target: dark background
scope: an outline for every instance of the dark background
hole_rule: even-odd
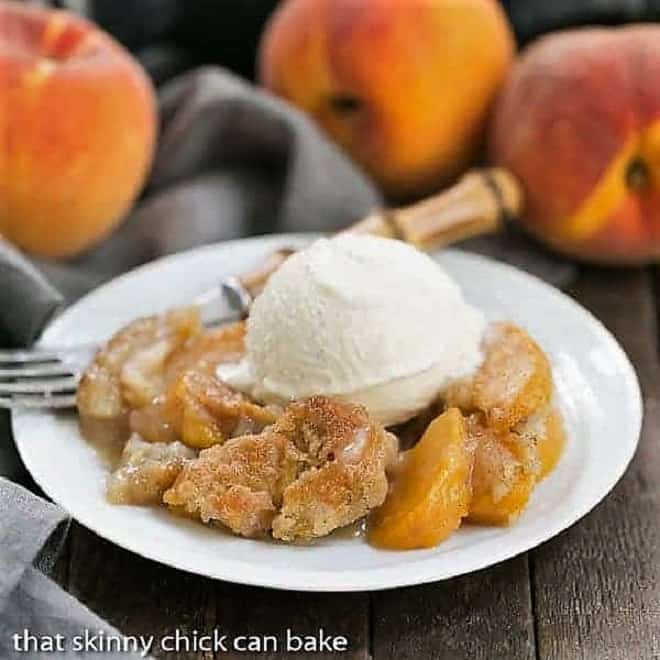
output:
[[[248,78],[253,78],[255,73],[255,55],[260,34],[266,20],[277,4],[277,0],[89,0],[87,14],[138,55],[157,83],[161,83],[180,72],[195,65],[212,63],[221,64]],[[523,45],[541,33],[570,26],[590,24],[616,24],[639,21],[660,20],[660,0],[501,0],[514,26],[519,44]],[[62,7],[74,6],[71,0],[55,0],[50,3]]]

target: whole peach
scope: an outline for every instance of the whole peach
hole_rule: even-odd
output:
[[[259,57],[261,82],[270,90],[307,112],[380,183],[389,196],[405,197],[435,190],[466,167],[481,143],[484,121],[513,56],[515,44],[506,18],[497,0],[286,0],[274,14],[263,36]]]
[[[517,175],[525,188],[527,211],[522,221],[532,233],[557,250],[586,260],[605,263],[639,263],[660,258],[660,26],[640,25],[617,28],[573,30],[546,36],[528,48],[513,69],[498,101],[490,134],[490,150],[493,160]]]
[[[120,45],[89,22],[66,12],[46,10],[0,1],[0,191],[0,233],[26,251],[50,257],[66,257],[74,255],[97,243],[111,231],[128,210],[141,189],[152,158],[157,122],[154,94],[148,78],[136,61]]]

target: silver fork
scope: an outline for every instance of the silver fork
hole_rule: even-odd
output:
[[[0,408],[14,410],[22,408],[43,409],[67,409],[75,406],[75,392],[82,373],[90,363],[99,345],[87,344],[70,347],[42,348],[0,351]],[[246,316],[254,296],[238,277],[226,278],[221,285],[203,293],[192,302],[200,308],[204,325],[211,327],[238,320]]]

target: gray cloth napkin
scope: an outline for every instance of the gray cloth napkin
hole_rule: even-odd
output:
[[[5,241],[0,238],[0,342],[19,345],[31,343],[38,335],[47,322],[63,304],[63,298],[59,291],[53,287],[35,267],[31,264],[15,249]]]
[[[336,147],[329,143],[304,115],[219,68],[207,68],[186,74],[163,88],[160,95],[161,129],[159,147],[144,198],[111,239],[69,264],[56,264],[41,260],[29,261],[5,243],[0,243],[0,345],[29,345],[65,300],[71,301],[103,281],[153,258],[199,245],[258,233],[296,231],[333,231],[356,221],[384,202],[376,189]],[[8,635],[26,627],[36,631],[68,634],[83,627],[109,627],[49,580],[34,562],[39,550],[67,516],[60,509],[5,480],[0,480],[0,652],[11,658]],[[570,273],[565,264],[536,249],[518,234],[514,233],[473,243],[474,248],[527,268],[555,283],[563,282]],[[0,414],[0,474],[16,480],[24,474],[10,442],[7,414]]]
[[[306,116],[220,68],[204,68],[184,75],[165,86],[160,93],[162,128],[158,151],[145,199],[111,239],[78,261],[76,265],[86,271],[110,277],[158,256],[204,244],[267,232],[333,231],[359,219],[383,203],[380,195],[374,187],[339,150],[321,135]]]
[[[78,646],[83,646],[85,631],[96,636],[101,629],[106,636],[122,636],[119,632],[110,626],[47,577],[47,573],[51,570],[69,525],[68,517],[60,508],[5,479],[0,478],[0,510],[2,517],[0,528],[0,655],[3,660],[36,659],[47,657],[89,659],[102,657],[114,660],[127,660],[143,657],[140,653],[114,653],[76,652],[76,638],[82,637]],[[45,644],[56,643],[59,634],[62,652],[47,653]]]

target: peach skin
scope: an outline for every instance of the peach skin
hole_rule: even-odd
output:
[[[73,256],[97,243],[110,233],[128,210],[141,189],[151,162],[155,140],[157,121],[154,95],[148,78],[136,61],[117,43],[89,22],[65,12],[51,11],[0,1],[0,144],[0,233],[26,251],[53,258]]]
[[[514,41],[504,13],[496,0],[443,0],[402,2],[398,0],[288,0],[275,12],[263,36],[259,57],[261,82],[268,89],[305,111],[379,183],[386,193],[395,198],[416,196],[436,190],[468,166],[480,145],[485,119],[514,54]]]
[[[494,161],[514,173],[523,184],[528,211],[521,219],[529,231],[557,250],[590,261],[605,263],[642,263],[660,258],[660,85],[660,26],[639,25],[619,28],[573,30],[544,37],[528,49],[514,67],[497,104],[490,134],[490,152]]]

